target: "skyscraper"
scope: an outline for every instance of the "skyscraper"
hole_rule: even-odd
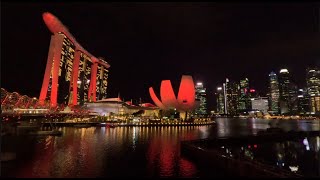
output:
[[[320,96],[316,96],[312,94],[312,95],[309,96],[310,100],[310,110],[311,114],[316,114],[317,112],[317,115],[320,111]]]
[[[72,101],[75,103],[73,104],[78,104],[83,105],[84,103],[90,101],[88,100],[89,94],[89,87],[91,76],[90,78],[91,73],[92,61],[90,57],[86,54],[83,52],[77,50],[76,57],[77,60],[79,55],[78,75],[76,78],[77,78],[77,88],[72,89],[74,90],[73,93],[77,93],[72,97],[77,98],[77,101]],[[76,67],[75,70],[76,72]]]
[[[222,87],[217,87],[216,97],[217,103],[217,113],[222,114],[226,113],[225,112],[225,103],[224,96],[225,98],[224,92],[224,88]]]
[[[260,111],[265,114],[268,112],[268,98],[264,97],[261,97],[257,98],[252,98],[251,101],[251,107],[252,105],[251,109],[256,111]]]
[[[279,99],[280,95],[279,90],[279,86],[278,79],[276,73],[272,72],[269,75],[269,83],[270,97],[269,95],[270,103],[270,111],[271,109],[272,113],[277,114],[279,113]]]
[[[48,99],[49,97],[53,106],[58,103],[59,104],[67,104],[69,101],[69,92],[72,73],[73,62],[75,49],[75,45],[71,41],[64,33],[60,32],[51,36],[51,39],[45,75],[40,97],[40,101],[45,99],[45,97],[48,93]]]
[[[315,68],[307,68],[306,76],[307,88],[307,92],[309,96],[310,100],[309,102],[310,110],[312,114],[319,113],[320,111],[320,71],[318,67],[313,67]]]
[[[40,103],[44,103],[45,100],[49,100],[52,107],[58,106],[56,104],[75,105],[79,104],[81,105],[86,102],[96,101],[98,93],[98,99],[105,96],[107,86],[106,82],[101,85],[100,80],[106,81],[108,69],[111,66],[103,60],[96,58],[84,49],[76,40],[64,25],[54,16],[50,13],[47,12],[43,14],[43,20],[49,29],[53,34],[51,38],[45,73],[39,99]],[[102,73],[102,69],[105,73]],[[100,71],[98,72],[98,67]]]
[[[251,104],[250,106],[249,89],[249,82],[248,78],[244,78],[246,79],[240,80],[240,92],[239,101],[238,110],[241,111],[247,110],[250,109]]]
[[[307,94],[307,89],[299,89],[298,94],[298,114],[305,114],[309,112],[310,112],[310,107],[309,103],[310,99],[308,93]]]
[[[320,70],[316,67],[314,68],[307,68],[306,72],[306,76],[307,88],[308,94],[320,95]]]
[[[196,97],[195,98],[200,101],[200,106],[195,110],[195,114],[198,115],[205,115],[207,114],[207,110],[206,103],[207,105],[206,94],[206,88],[204,88],[203,83],[199,82],[198,82],[195,87],[196,95]]]
[[[286,69],[281,69],[280,72],[279,76],[280,94],[280,110],[281,114],[290,114],[292,115],[297,113],[298,109],[298,96],[297,92],[298,90],[296,85],[292,82],[291,83],[289,71]]]
[[[289,113],[289,92],[290,86],[289,88],[290,82],[289,71],[286,69],[281,69],[280,72],[279,77],[279,81],[280,89],[279,87],[280,97],[279,103],[280,109],[280,113],[283,114]]]
[[[108,68],[105,67],[99,64],[98,63],[97,79],[96,89],[97,93],[96,97],[100,100],[106,98],[107,94],[107,90],[108,76]],[[104,59],[100,57],[99,59],[100,61],[104,61]]]
[[[233,81],[229,81],[228,77],[226,80],[226,102],[227,114],[230,115],[237,115],[238,113],[238,107],[237,109],[239,102],[239,84]]]
[[[293,115],[298,113],[298,90],[297,85],[292,82],[290,82],[289,87],[289,97],[288,104],[289,112],[292,116]]]

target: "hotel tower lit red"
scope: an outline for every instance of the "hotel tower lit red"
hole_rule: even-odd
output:
[[[106,98],[106,94],[108,81],[108,68],[111,66],[102,58],[97,58],[85,50],[76,40],[64,25],[55,16],[47,12],[43,14],[43,19],[48,28],[52,33],[46,67],[42,86],[39,99],[40,103],[44,103],[45,100],[50,100],[51,107],[57,106],[57,104],[76,105],[82,105],[86,102],[94,102],[98,99]]]

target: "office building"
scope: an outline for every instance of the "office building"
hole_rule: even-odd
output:
[[[217,111],[216,109],[217,113],[222,114],[226,113],[225,112],[225,103],[224,96],[225,98],[224,92],[224,88],[222,87],[217,87],[217,92],[215,93],[216,97]]]
[[[269,105],[268,101],[268,98],[266,97],[261,97],[257,98],[252,98],[251,101],[251,105],[252,105],[251,109],[254,111],[259,111],[265,114],[267,113],[269,108],[268,103]]]
[[[233,115],[237,115],[238,113],[239,95],[239,88],[240,88],[239,84],[233,81],[229,81],[228,77],[226,80],[225,86],[226,90],[226,104],[227,114],[233,116]]]
[[[289,92],[290,86],[289,88],[290,82],[289,71],[286,69],[282,69],[280,70],[279,79],[279,88],[280,96],[279,100],[280,112],[281,114],[285,114],[289,113]]]
[[[279,87],[278,77],[277,77],[276,73],[272,72],[269,75],[269,91],[270,109],[271,113],[275,114],[279,114],[280,113],[279,104],[279,100],[280,96]]]
[[[299,89],[298,92],[298,114],[302,114],[301,115],[305,114],[309,114],[310,110],[310,106],[309,101],[310,103],[310,98],[307,92],[307,89]]]
[[[251,105],[250,106],[251,101],[250,103],[249,90],[250,90],[249,87],[249,82],[248,78],[244,78],[246,79],[240,80],[240,92],[239,101],[238,110],[240,111],[244,111],[249,110]]]
[[[195,115],[202,116],[207,114],[207,106],[206,91],[206,87],[205,89],[202,82],[198,82],[195,87],[195,93],[196,93],[195,97],[197,101],[198,99],[200,103],[198,108],[196,109],[195,110]]]
[[[307,68],[306,73],[307,91],[307,93],[310,99],[309,100],[309,104],[310,112],[313,114],[320,113],[320,105],[319,101],[320,97],[320,71],[318,67],[315,67],[311,68]]]

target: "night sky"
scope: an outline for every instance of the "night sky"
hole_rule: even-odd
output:
[[[45,69],[51,34],[42,20],[42,13],[48,11],[58,17],[84,48],[97,57],[101,56],[106,58],[111,67],[109,76],[108,97],[116,97],[119,93],[126,100],[143,98],[141,100],[152,102],[147,89],[152,85],[159,94],[161,80],[170,79],[177,91],[182,74],[192,75],[195,81],[202,81],[208,90],[209,109],[211,110],[214,99],[214,89],[227,78],[237,81],[246,77],[250,80],[250,86],[258,90],[263,96],[267,91],[268,74],[272,71],[279,72],[280,68],[287,68],[292,75],[292,80],[300,87],[305,86],[305,68],[310,65],[319,64],[320,56],[319,3],[260,3],[254,4],[242,3],[107,3],[7,3],[1,2],[1,86],[11,92],[16,91],[29,96],[39,96]]]

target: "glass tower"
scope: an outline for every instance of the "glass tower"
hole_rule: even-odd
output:
[[[307,89],[299,89],[298,94],[298,113],[301,114],[305,114],[309,112],[310,112],[310,108],[309,104],[310,98],[307,92]]]
[[[227,113],[229,115],[237,115],[238,113],[238,107],[237,109],[239,102],[239,96],[238,94],[240,86],[236,82],[230,81],[228,80],[230,79],[226,79],[226,95]]]
[[[276,73],[272,72],[269,75],[269,86],[270,94],[269,92],[270,105],[270,109],[274,114],[278,114],[279,112],[279,99],[280,95],[279,90],[279,84],[278,79]]]
[[[279,79],[279,86],[280,98],[279,103],[280,109],[280,113],[283,114],[289,113],[289,87],[290,83],[289,72],[287,69],[282,69],[280,70]]]
[[[207,105],[206,94],[206,88],[204,88],[203,84],[200,82],[198,82],[195,87],[196,94],[195,99],[199,100],[200,102],[200,106],[195,110],[195,114],[198,115],[203,116],[201,115],[205,115],[207,114],[207,110],[206,103]]]
[[[224,93],[224,89],[221,87],[217,87],[216,97],[217,103],[216,101],[217,105],[217,113],[222,114],[226,113],[225,112],[225,106]]]
[[[307,94],[308,94],[310,99],[309,102],[310,110],[312,114],[320,112],[320,71],[318,67],[313,67],[315,68],[307,68],[306,76],[307,88]]]
[[[249,90],[249,82],[248,78],[244,78],[246,79],[240,80],[240,92],[239,103],[238,107],[239,111],[242,111],[250,109],[250,105]]]

